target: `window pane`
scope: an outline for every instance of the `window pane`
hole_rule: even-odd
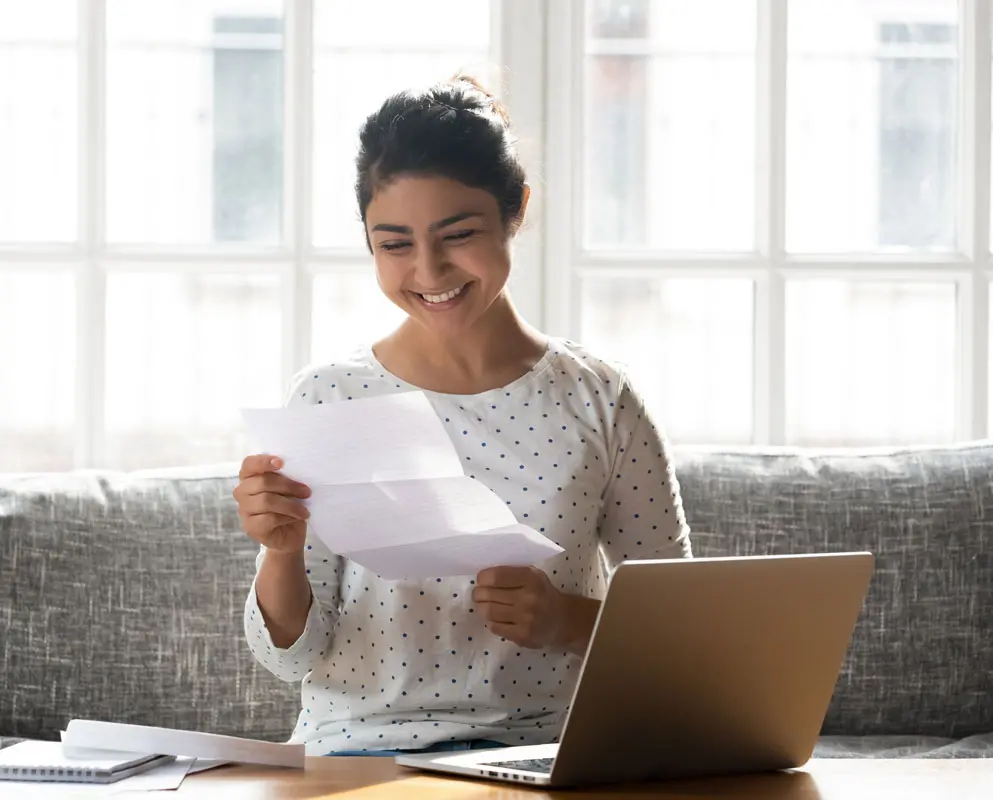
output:
[[[959,80],[958,11],[956,0],[937,0],[915,5],[866,3],[852,0],[825,3],[814,0],[796,0],[790,4],[787,136],[787,247],[795,252],[947,251],[956,248],[957,149]]]
[[[581,341],[597,355],[628,364],[634,382],[659,420],[675,443],[746,443],[752,440],[753,379],[753,282],[744,279],[669,279],[665,280],[608,278],[583,281]]]
[[[364,249],[365,245],[354,194],[356,152],[360,125],[390,94],[408,88],[420,88],[448,78],[461,69],[474,73],[496,92],[498,76],[490,65],[490,3],[479,0],[469,3],[446,0],[377,0],[356,4],[317,0],[315,9],[314,146],[314,206],[313,235],[316,246]]]
[[[240,416],[240,408],[279,406],[282,400],[280,291],[278,279],[266,276],[134,274],[111,273],[107,281],[106,466],[127,469],[239,460],[245,455]]]
[[[345,274],[323,274],[315,276],[313,284],[312,339],[312,361],[316,363],[328,363],[348,355],[358,347],[369,345],[395,329],[407,315],[383,296],[370,267],[368,272]]]
[[[278,242],[281,231],[283,156],[283,69],[282,4],[277,0],[202,0],[164,3],[157,0],[108,0],[107,111],[107,227],[110,241],[178,244]]]
[[[77,37],[79,0],[32,0],[26,3],[9,2],[0,4],[0,42],[6,43],[43,42],[49,43],[58,42],[75,45]]]
[[[653,248],[675,250],[742,251],[752,249],[754,240],[754,162],[756,9],[754,0],[709,0],[690,3],[677,0],[587,0],[584,115],[584,247],[596,249]]]
[[[786,351],[787,399],[787,441],[792,444],[825,446],[941,443],[954,438],[956,293],[953,284],[872,283],[814,280],[790,283],[787,288]]]
[[[0,271],[0,342],[6,343],[0,351],[0,471],[58,471],[72,468],[74,423],[76,322],[74,278],[69,272],[25,271]]]
[[[362,3],[349,4],[334,0],[315,0],[315,44],[319,49],[346,50],[360,50],[366,52],[433,52],[439,54],[455,49],[484,54],[489,50],[491,38],[490,33],[491,5],[489,0],[468,3],[463,0],[422,0],[414,4],[408,0],[367,0]]]
[[[77,180],[77,20],[75,0],[34,0],[0,4],[0,242],[70,242],[76,238]]]

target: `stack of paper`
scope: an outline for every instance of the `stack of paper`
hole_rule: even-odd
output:
[[[73,719],[62,733],[62,742],[22,742],[0,752],[0,773],[4,764],[35,766],[35,774],[0,781],[0,796],[26,798],[105,796],[126,792],[172,790],[179,788],[186,776],[231,762],[273,766],[304,768],[305,756],[304,744],[273,743],[235,737],[146,726]],[[133,772],[136,764],[144,764],[150,767],[139,773],[121,777],[127,771]],[[113,780],[100,776],[110,771],[119,772]],[[89,782],[103,779],[99,784]]]
[[[530,527],[519,523],[503,501],[489,489],[464,474],[457,452],[426,396],[421,391],[342,402],[278,409],[244,409],[246,427],[258,450],[284,459],[283,474],[311,487],[309,528],[333,551],[389,579],[474,575],[483,568],[501,565],[533,565],[562,552],[562,548]]]
[[[77,757],[81,754],[92,754],[100,749],[136,753],[152,753],[180,757],[191,757],[201,761],[210,761],[201,768],[231,762],[270,766],[304,768],[305,749],[303,744],[275,743],[223,735],[138,725],[87,720],[72,720],[62,734],[62,746],[67,756]]]

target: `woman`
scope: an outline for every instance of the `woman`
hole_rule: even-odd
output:
[[[529,191],[504,109],[473,80],[461,78],[423,92],[394,95],[363,125],[358,160],[357,198],[380,288],[408,317],[395,332],[349,359],[301,373],[293,383],[288,404],[310,404],[417,390],[426,392],[470,475],[503,498],[518,518],[560,544],[565,551],[537,568],[497,567],[473,577],[389,582],[336,555],[306,531],[308,488],[281,476],[278,454],[246,457],[235,494],[245,532],[261,545],[255,578],[245,609],[245,633],[254,656],[278,678],[302,682],[302,707],[294,734],[311,755],[449,749],[552,742],[559,733],[611,568],[623,559],[690,557],[689,536],[665,443],[626,375],[572,342],[548,337],[521,320],[507,292],[512,240],[524,221]]]

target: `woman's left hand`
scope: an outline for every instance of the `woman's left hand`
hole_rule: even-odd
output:
[[[567,596],[554,587],[545,573],[536,567],[508,567],[487,568],[478,574],[472,597],[492,633],[528,648],[541,648],[564,643],[566,630],[569,622],[569,605]]]

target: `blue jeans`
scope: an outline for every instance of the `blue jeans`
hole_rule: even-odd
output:
[[[481,749],[506,747],[507,745],[492,740],[478,739],[477,740],[440,742],[422,749],[372,750],[338,751],[325,754],[329,756],[377,756],[394,757],[405,754],[443,752],[452,752]]]

